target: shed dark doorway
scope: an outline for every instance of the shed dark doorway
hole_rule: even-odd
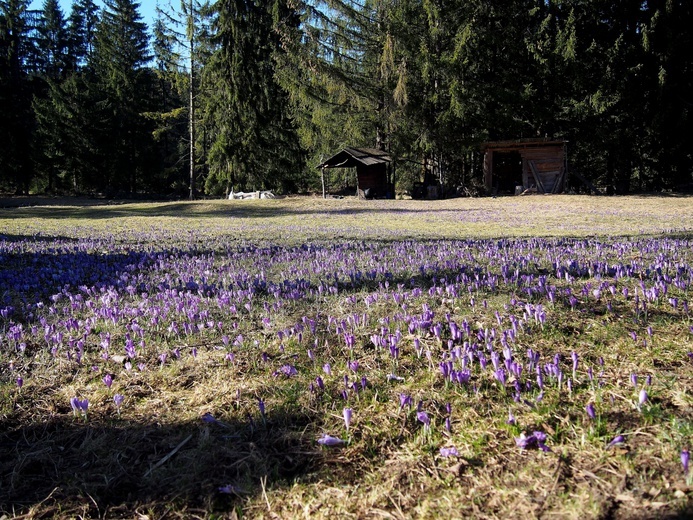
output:
[[[498,194],[515,194],[515,186],[523,186],[523,180],[522,157],[518,150],[509,152],[493,152],[493,159],[494,186]]]

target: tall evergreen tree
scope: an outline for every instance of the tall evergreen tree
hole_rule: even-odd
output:
[[[27,0],[1,0],[0,8],[0,114],[0,182],[4,182],[6,187],[22,193],[28,193],[33,174],[33,167],[31,159],[31,145],[33,133],[33,120],[31,106],[33,90],[29,67],[33,54],[33,46],[30,37],[32,26],[29,16]]]
[[[151,157],[151,127],[143,115],[148,110],[152,84],[152,77],[146,66],[150,60],[147,30],[139,12],[139,3],[132,0],[106,0],[97,30],[94,51],[94,70],[100,97],[98,105],[103,126],[100,133],[100,153],[104,161],[104,181],[100,188],[109,191],[119,190],[133,193],[137,191],[138,181],[144,180],[149,167],[148,161]]]
[[[56,180],[59,174],[64,134],[61,128],[62,124],[60,117],[51,101],[51,88],[59,85],[64,79],[70,67],[67,51],[67,32],[64,17],[57,0],[45,0],[36,27],[36,73],[40,79],[40,86],[35,93],[33,104],[37,125],[33,146],[33,153],[37,177],[45,179],[48,191],[52,192],[56,187]]]
[[[215,4],[214,39],[215,50],[204,72],[204,92],[208,93],[203,100],[205,121],[213,137],[207,160],[210,170],[204,188],[210,193],[223,193],[233,189],[260,189],[267,188],[289,190],[292,186],[292,176],[302,168],[302,157],[293,123],[287,114],[287,94],[278,84],[275,78],[275,58],[280,49],[278,35],[273,29],[273,13],[278,19],[291,14],[282,1],[268,8],[267,3],[254,0],[222,0]]]
[[[336,149],[345,146],[376,146],[376,132],[372,125],[374,114],[382,98],[378,88],[380,73],[377,65],[367,72],[363,58],[369,55],[372,66],[377,58],[377,38],[368,38],[375,26],[370,7],[345,0],[308,0],[297,2],[293,16],[277,20],[283,51],[279,56],[278,80],[290,96],[293,117],[297,123],[302,145],[311,152],[309,163],[317,164]]]
[[[68,66],[68,40],[67,29],[63,13],[57,0],[45,0],[37,26],[37,40],[38,72],[46,79],[57,80],[63,76]]]
[[[39,175],[46,179],[45,188],[49,191],[78,193],[94,189],[98,183],[100,168],[97,143],[98,129],[102,128],[100,107],[95,103],[98,96],[91,58],[96,25],[98,21],[98,9],[92,0],[78,0],[72,4],[71,14],[63,28],[65,48],[60,76],[42,74],[45,84],[40,94],[36,96],[33,105],[37,123],[34,151]],[[43,20],[38,26],[50,26],[47,20]]]
[[[69,66],[71,70],[77,70],[86,66],[90,62],[94,47],[96,35],[96,30],[99,20],[99,9],[93,0],[75,0],[72,5],[71,11],[68,19],[67,34],[67,43],[69,62]]]
[[[196,183],[200,167],[198,134],[199,118],[197,114],[199,78],[203,65],[207,61],[209,54],[209,22],[210,8],[209,3],[196,0],[181,0],[179,9],[171,7],[166,11],[159,9],[154,31],[154,48],[157,65],[157,72],[164,96],[162,107],[157,116],[160,122],[162,132],[158,132],[166,144],[171,136],[181,145],[184,139],[188,145],[184,150],[179,147],[175,159],[175,164],[183,164],[182,157],[187,156],[187,173],[186,177],[189,199],[193,198],[197,190]],[[187,135],[177,132],[175,137],[165,130],[173,130],[171,126],[175,121],[187,123]],[[170,106],[164,101],[173,99],[163,90],[166,83],[169,88],[174,88],[177,102]],[[187,110],[181,110],[184,105]]]

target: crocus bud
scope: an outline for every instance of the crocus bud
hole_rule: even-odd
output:
[[[352,417],[353,410],[350,408],[344,408],[343,411],[343,416],[347,432],[349,429]]]
[[[594,406],[591,402],[585,408],[588,415],[590,419],[595,420],[596,418],[596,414]]]
[[[681,451],[680,457],[681,461],[683,467],[684,475],[687,475],[689,471],[689,459],[690,457],[689,452],[686,448]]]
[[[648,396],[647,392],[644,388],[640,391],[639,396],[639,400],[638,400],[640,407],[648,401]]]

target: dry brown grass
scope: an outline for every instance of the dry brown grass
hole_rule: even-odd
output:
[[[270,295],[261,293],[251,310],[230,318],[213,299],[201,299],[213,322],[223,321],[225,333],[244,334],[244,346],[224,348],[220,330],[213,328],[199,334],[174,336],[162,330],[148,334],[144,370],[126,369],[121,358],[100,359],[99,332],[111,332],[114,352],[122,354],[128,322],[99,321],[86,344],[83,364],[49,353],[40,330],[29,336],[24,355],[2,344],[0,357],[0,513],[10,518],[503,518],[685,518],[693,513],[693,491],[682,473],[679,452],[693,437],[693,363],[686,356],[693,348],[689,315],[663,301],[651,305],[646,319],[634,313],[632,296],[600,297],[579,294],[578,311],[561,300],[553,306],[539,296],[529,298],[547,308],[545,326],[530,326],[514,346],[518,355],[530,348],[541,352],[543,361],[576,351],[582,363],[572,395],[549,384],[540,402],[518,403],[487,373],[474,374],[475,389],[445,384],[436,369],[446,345],[428,333],[419,338],[433,359],[415,355],[412,336],[395,316],[406,311],[390,297],[399,282],[404,287],[414,275],[406,273],[385,287],[383,278],[353,286],[343,279],[341,292],[291,301],[268,313],[261,302],[274,303]],[[382,259],[399,240],[497,239],[503,237],[601,237],[602,243],[631,242],[641,236],[682,238],[681,245],[669,253],[675,261],[690,265],[693,206],[691,197],[533,197],[431,201],[369,201],[296,198],[268,201],[202,201],[193,203],[41,206],[0,210],[0,236],[50,256],[42,247],[105,236],[92,255],[131,251],[171,251],[182,267],[168,267],[161,272],[195,276],[263,265],[258,257],[227,265],[228,258],[249,244],[290,246],[377,242]],[[520,288],[505,286],[496,291],[486,289],[454,296],[427,291],[441,282],[422,275],[416,282],[424,291],[406,301],[408,312],[420,314],[424,303],[442,320],[446,312],[458,323],[468,320],[475,332],[496,326],[495,313],[521,315],[522,308],[506,309],[511,298],[524,298]],[[604,281],[588,275],[569,283],[554,276],[549,258],[538,253],[523,269],[536,276],[544,275],[560,290]],[[386,316],[404,335],[396,368],[386,349],[375,349],[369,336],[380,331]],[[356,348],[346,349],[342,336],[327,328],[327,315],[339,320],[368,313],[368,323],[356,328]],[[348,405],[355,411],[346,447],[322,448],[315,441],[324,432],[346,437],[341,410]],[[547,432],[552,452],[518,449],[513,438],[536,429]],[[320,320],[317,335],[280,340],[275,332],[295,325],[305,315]],[[622,258],[586,247],[584,255],[604,255],[604,261],[654,263],[658,253],[632,249]],[[629,381],[629,374],[653,375],[649,405],[637,410],[637,392]],[[368,377],[368,388],[342,401],[343,375]],[[74,396],[90,398],[87,419],[74,417],[68,400]],[[418,400],[432,418],[431,433],[426,435],[415,415]],[[286,362],[296,367],[299,374],[289,379],[271,375]],[[122,308],[144,304],[142,295],[119,294]],[[402,392],[413,396],[414,408],[399,409],[397,395]],[[325,379],[325,391],[312,394],[306,390],[318,375]],[[600,420],[590,422],[583,409],[588,402],[595,402]],[[602,385],[588,383],[587,365],[601,372]],[[452,404],[452,431],[444,431],[445,403]],[[438,451],[443,446],[456,446],[460,456],[445,459]],[[475,249],[474,265],[497,267]],[[640,279],[614,280],[619,289],[638,286]],[[619,432],[628,442],[610,449],[607,442]],[[282,264],[266,276],[278,278],[293,266]],[[126,397],[119,414],[112,399],[116,392]],[[345,366],[351,358],[361,363],[357,376]],[[115,375],[109,390],[101,379],[106,372]],[[406,378],[401,382],[386,380],[392,370]],[[16,373],[27,380],[20,391],[15,383]],[[162,367],[156,357],[165,351],[170,357]],[[505,424],[511,408],[519,424]],[[333,375],[326,376],[321,366],[331,362]],[[257,404],[261,397],[268,413],[263,418]],[[236,354],[233,363],[223,358],[228,349]],[[671,288],[683,301],[689,291]],[[210,412],[220,423],[200,420]],[[315,351],[315,362],[306,356],[309,345]],[[367,305],[365,297],[375,294],[380,299]],[[532,253],[533,244],[517,243]],[[80,308],[80,320],[92,315]],[[12,293],[13,302],[28,296]],[[68,309],[66,299],[55,307]],[[170,356],[179,347],[180,360]],[[199,264],[182,261],[187,255]]]

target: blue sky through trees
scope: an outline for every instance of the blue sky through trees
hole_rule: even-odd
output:
[[[156,14],[156,0],[142,0],[138,3],[140,4],[139,11],[142,16],[144,22],[147,24],[148,30],[151,34],[151,30]],[[70,13],[73,1],[71,0],[58,0],[66,20]],[[43,8],[44,0],[32,0],[30,7],[31,10],[39,10]],[[104,6],[102,0],[95,0],[95,2],[100,8]]]

